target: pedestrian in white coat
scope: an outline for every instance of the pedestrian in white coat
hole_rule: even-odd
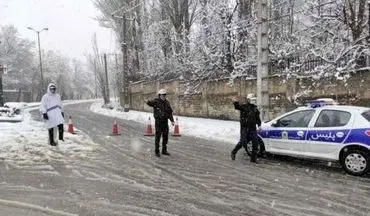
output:
[[[63,140],[64,124],[64,116],[63,107],[60,95],[56,92],[56,86],[53,82],[48,85],[47,93],[42,97],[40,110],[43,114],[43,118],[48,121],[47,122],[47,126],[49,133],[49,137],[50,145],[55,146],[56,144],[54,140],[53,128],[57,126],[58,127],[59,135],[59,140],[65,141]]]

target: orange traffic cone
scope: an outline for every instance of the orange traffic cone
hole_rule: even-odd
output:
[[[110,135],[115,136],[121,135],[118,133],[118,126],[115,118],[113,123],[112,130],[112,134]]]
[[[151,118],[149,117],[147,126],[146,131],[147,132],[143,135],[146,136],[154,136],[153,130],[152,129]]]
[[[66,132],[73,134],[75,134],[72,121],[71,116],[69,116],[68,129],[68,131]]]
[[[177,136],[178,137],[182,135],[180,133],[179,130],[178,118],[176,118],[174,132],[172,135],[173,136]]]

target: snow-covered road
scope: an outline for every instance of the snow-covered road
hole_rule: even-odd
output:
[[[73,141],[89,147],[84,155],[81,147],[71,151],[64,150],[62,142],[58,148],[45,147],[45,151],[54,151],[54,156],[44,160],[33,161],[29,165],[17,163],[16,159],[0,161],[0,215],[208,215],[296,215],[370,215],[370,177],[355,177],[347,175],[341,169],[307,161],[297,162],[282,158],[262,159],[258,165],[249,163],[248,159],[241,151],[235,161],[231,161],[230,152],[233,146],[220,142],[185,136],[179,137],[170,137],[169,144],[170,157],[155,158],[153,153],[154,137],[143,137],[145,125],[133,121],[117,120],[121,136],[110,137],[113,118],[93,113],[89,109],[90,103],[67,105],[66,115],[72,115],[75,127],[82,131],[78,136],[87,137],[76,139],[71,135],[67,136],[66,145]]]

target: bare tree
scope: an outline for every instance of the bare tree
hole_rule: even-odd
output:
[[[102,12],[102,16],[98,17],[97,18],[101,25],[108,28],[112,28],[116,34],[117,40],[120,43],[124,41],[127,47],[129,55],[127,68],[129,69],[131,80],[135,80],[141,71],[141,65],[140,60],[143,47],[142,37],[143,34],[142,29],[142,25],[145,20],[142,20],[143,14],[142,16],[144,5],[145,0],[94,0],[95,6]],[[123,29],[123,17],[126,21],[126,27],[127,28]]]
[[[166,14],[169,18],[174,28],[176,34],[175,51],[177,54],[180,53],[184,45],[185,50],[188,50],[188,36],[192,25],[195,19],[197,4],[198,1],[194,1],[188,0],[159,0],[161,7]],[[192,8],[190,7],[193,3]]]
[[[104,103],[106,104],[110,103],[110,99],[106,93],[106,84],[104,72],[104,64],[102,56],[100,52],[97,43],[97,38],[95,34],[92,38],[92,54],[91,54],[87,56],[88,64],[89,69],[93,71],[96,76],[97,86],[100,91],[102,96],[103,96]]]

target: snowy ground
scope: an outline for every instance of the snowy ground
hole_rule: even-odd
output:
[[[64,142],[60,141],[58,147],[51,147],[48,143],[48,138],[44,120],[42,121],[38,112],[39,107],[39,103],[31,103],[22,111],[22,115],[17,117],[23,120],[22,122],[0,122],[0,175],[2,182],[0,179],[0,193],[2,194],[0,198],[0,215],[70,215],[75,215],[62,211],[54,210],[42,205],[35,205],[26,200],[21,201],[22,195],[12,199],[7,199],[6,192],[16,190],[22,193],[26,191],[33,193],[33,191],[43,191],[44,184],[42,181],[37,185],[38,189],[31,185],[32,179],[26,176],[42,174],[56,176],[62,175],[57,170],[55,164],[84,160],[87,158],[94,158],[94,156],[99,150],[99,146],[93,142],[89,137],[82,133],[73,135],[66,133]],[[24,182],[19,185],[15,184],[16,180],[7,180],[8,177],[17,179]],[[81,103],[76,101],[68,101],[64,104],[68,104]],[[12,103],[11,106],[18,107],[19,103]],[[32,118],[30,112],[33,112],[34,116]],[[50,195],[47,199],[52,199]]]
[[[18,123],[4,122],[0,123],[0,160],[5,161],[8,165],[17,167],[21,166],[26,167],[31,167],[38,163],[52,160],[64,160],[63,155],[67,154],[73,157],[84,157],[91,152],[93,152],[96,146],[88,137],[82,134],[75,136],[71,136],[70,134],[66,134],[65,141],[57,149],[57,151],[49,146],[46,126],[44,121],[36,121],[31,118],[30,111],[38,110],[39,106],[39,103],[33,103],[27,105],[25,110],[22,111],[21,117],[23,121]],[[64,104],[69,104],[80,103],[75,101],[68,102]],[[11,104],[16,107],[17,103]]]
[[[179,123],[180,133],[185,135],[214,140],[221,141],[233,144],[237,143],[239,136],[239,129],[240,125],[238,121],[229,121],[217,120],[201,118],[194,118],[178,116],[174,116],[175,121],[177,119]],[[154,130],[154,121],[152,113],[145,112],[141,112],[132,110],[128,112],[123,112],[116,109],[106,109],[102,108],[102,101],[96,101],[90,108],[93,112],[112,117],[120,118],[121,119],[135,121],[143,124],[147,124],[150,116],[151,122]]]
[[[25,122],[10,124],[0,123],[0,147],[2,155],[0,162],[0,215],[89,215],[205,215],[233,216],[238,215],[273,215],[304,216],[308,215],[339,216],[370,216],[370,178],[346,175],[341,168],[318,163],[283,158],[261,159],[257,165],[249,163],[247,156],[241,151],[234,162],[230,158],[230,152],[238,135],[228,140],[232,135],[218,138],[227,142],[201,138],[205,136],[210,137],[231,129],[238,130],[237,122],[212,121],[212,127],[207,128],[206,120],[179,117],[181,137],[170,137],[169,144],[170,157],[163,156],[159,159],[153,155],[154,137],[143,136],[147,119],[152,114],[132,112],[126,113],[112,112],[113,117],[90,112],[90,103],[66,105],[66,116],[73,115],[73,122],[78,133],[74,135],[66,134],[66,141],[56,148],[47,145],[47,132],[37,110],[25,113]],[[116,118],[121,136],[110,136],[114,116]],[[94,103],[91,109],[103,113],[99,105]],[[201,129],[207,129],[209,133],[197,131]],[[212,128],[217,128],[218,132],[212,132]],[[192,125],[197,132],[191,132]]]

